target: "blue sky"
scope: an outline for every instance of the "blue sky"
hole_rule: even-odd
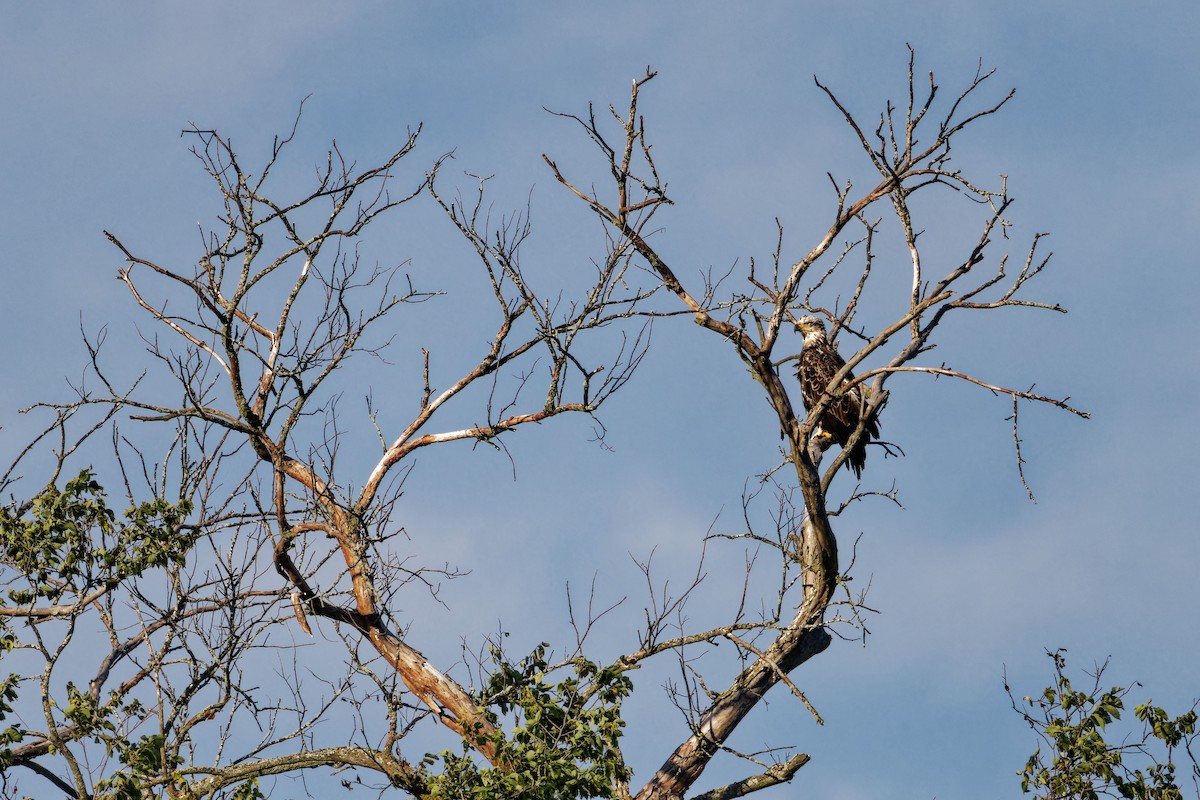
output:
[[[1193,3],[996,3],[496,4],[214,2],[146,5],[141,13],[83,5],[12,4],[0,26],[0,156],[3,160],[0,345],[10,379],[0,384],[0,448],[16,448],[31,432],[17,408],[61,395],[86,364],[78,330],[108,326],[113,365],[134,375],[143,365],[133,311],[104,228],[169,263],[194,260],[196,221],[214,215],[214,198],[179,132],[191,122],[227,133],[249,153],[262,153],[308,95],[294,167],[298,181],[330,138],[366,165],[424,124],[411,176],[451,149],[450,169],[495,175],[492,197],[501,210],[532,203],[535,234],[529,257],[549,266],[587,258],[596,227],[555,185],[540,156],[593,167],[578,132],[545,112],[626,103],[630,81],[650,65],[661,74],[645,91],[643,109],[676,205],[660,214],[658,243],[684,276],[770,255],[777,216],[800,253],[832,213],[825,172],[867,178],[862,151],[812,82],[814,72],[866,120],[903,91],[908,42],[947,92],[968,82],[978,62],[997,69],[994,91],[1017,87],[1014,103],[967,137],[956,161],[984,176],[1006,173],[1014,205],[1014,258],[1035,231],[1049,231],[1055,264],[1036,292],[1069,308],[1070,315],[1012,314],[966,329],[953,355],[986,379],[1031,384],[1093,412],[1089,423],[1040,408],[1023,413],[1027,473],[1040,502],[1030,505],[1014,472],[1006,401],[960,387],[896,381],[883,428],[908,457],[872,463],[866,476],[885,489],[895,479],[905,508],[867,504],[837,523],[844,549],[861,531],[857,580],[873,582],[868,644],[842,642],[792,675],[828,720],[822,729],[782,695],[749,721],[740,745],[794,744],[814,756],[792,784],[762,797],[892,798],[1011,797],[1020,791],[1015,775],[1034,745],[1000,688],[1004,666],[1017,692],[1037,692],[1050,678],[1044,648],[1066,647],[1078,668],[1111,657],[1113,682],[1141,681],[1156,700],[1180,708],[1199,696],[1195,518],[1198,384],[1197,151],[1200,10]],[[566,635],[562,584],[596,582],[636,620],[641,591],[631,559],[650,552],[670,575],[688,575],[705,530],[732,530],[744,481],[772,465],[778,438],[767,409],[731,352],[684,320],[655,327],[655,349],[635,381],[604,413],[612,453],[590,443],[590,426],[576,420],[520,432],[510,442],[518,480],[506,457],[464,446],[422,455],[408,485],[403,519],[419,555],[452,558],[475,572],[443,594],[448,610],[412,603],[414,645],[448,660],[500,620],[523,643]],[[428,209],[382,233],[376,251],[450,285],[470,257]],[[630,709],[639,775],[646,777],[683,733],[678,720],[653,701],[655,678],[635,676],[648,705]],[[395,346],[396,375],[378,373],[378,393],[416,398],[404,365],[420,343],[405,334]],[[740,776],[740,765],[719,761],[697,789]],[[603,641],[614,653],[633,644],[617,618]]]

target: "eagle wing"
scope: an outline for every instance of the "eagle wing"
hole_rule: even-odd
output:
[[[802,398],[806,409],[812,409],[820,402],[831,380],[845,366],[845,362],[833,346],[823,341],[820,345],[804,347],[797,368],[797,375],[800,381]],[[852,434],[858,427],[862,411],[867,406],[861,385],[851,386],[853,375],[848,374],[843,385],[843,392],[830,404],[819,421],[820,428],[840,446],[844,447]],[[866,462],[866,446],[868,441],[879,436],[878,420],[872,413],[864,425],[866,434],[849,453],[847,465],[859,478]]]

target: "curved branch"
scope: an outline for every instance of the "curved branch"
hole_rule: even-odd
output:
[[[812,759],[808,754],[796,754],[784,763],[774,765],[762,773],[694,796],[691,800],[730,800],[747,795],[756,791],[780,784],[790,782],[797,772]]]
[[[370,769],[382,773],[396,786],[416,797],[423,797],[428,794],[428,787],[422,773],[407,762],[387,751],[348,746],[305,751],[276,757],[242,762],[217,769],[183,769],[180,774],[188,777],[206,775],[187,786],[193,796],[200,797],[213,795],[222,789],[257,778],[319,767],[336,767],[355,766]]]

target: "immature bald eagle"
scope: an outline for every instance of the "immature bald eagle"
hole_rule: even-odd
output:
[[[804,336],[803,347],[796,369],[805,408],[810,410],[822,399],[831,380],[845,366],[845,362],[827,338],[824,324],[817,317],[807,316],[797,320],[796,329]],[[843,448],[858,425],[862,414],[867,412],[866,393],[861,385],[849,386],[854,375],[848,374],[838,394],[820,419],[818,431]],[[876,415],[873,411],[865,422],[865,432],[849,455],[845,465],[859,478],[865,465],[867,442],[879,438],[879,427]]]

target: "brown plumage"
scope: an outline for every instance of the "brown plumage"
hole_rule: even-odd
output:
[[[834,376],[845,366],[845,362],[827,338],[824,324],[817,317],[807,316],[797,320],[796,328],[804,337],[803,349],[796,368],[796,373],[801,385],[801,394],[806,411],[811,409],[820,402]],[[868,412],[866,393],[861,385],[850,386],[854,376],[848,373],[840,391],[819,420],[819,431],[843,448],[859,424],[861,415]],[[869,440],[879,438],[879,427],[876,414],[872,411],[865,422],[865,432],[848,456],[846,466],[860,478],[866,461],[866,448]]]

